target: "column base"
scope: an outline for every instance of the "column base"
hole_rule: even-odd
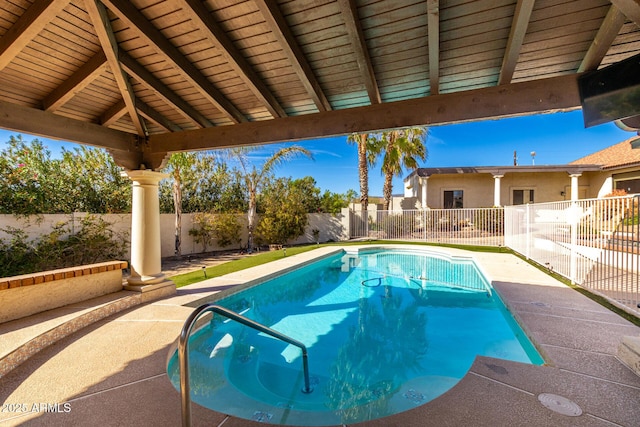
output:
[[[130,283],[124,286],[124,289],[141,293],[142,303],[144,303],[176,294],[176,288],[175,283],[170,280],[166,279],[160,283],[146,284],[134,284]]]

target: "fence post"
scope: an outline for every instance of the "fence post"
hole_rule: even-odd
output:
[[[528,260],[530,257],[531,234],[530,213],[530,205],[526,203],[525,218],[526,229],[525,240],[525,256]]]
[[[422,224],[423,222],[423,241],[427,242],[427,233],[426,212],[426,208],[423,208],[422,213],[423,219]]]
[[[579,219],[578,209],[580,209],[575,201],[571,204],[570,225],[570,240],[571,238],[570,247],[570,279],[572,284],[576,284],[577,268],[577,231]]]

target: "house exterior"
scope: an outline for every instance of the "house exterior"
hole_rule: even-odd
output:
[[[631,145],[633,138],[587,156],[565,165],[495,166],[434,168],[419,168],[405,178],[403,209],[415,209],[430,208],[439,209],[462,208],[473,208],[559,201],[602,197],[616,189],[623,189],[629,193],[640,193],[640,150],[634,150]]]

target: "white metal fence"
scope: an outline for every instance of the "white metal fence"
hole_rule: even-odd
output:
[[[639,238],[640,234],[639,213],[640,195],[513,206],[501,208],[455,209],[437,209],[397,211],[351,211],[350,216],[350,237],[391,240],[403,240],[468,245],[505,246],[590,290],[608,297],[611,301],[636,313],[640,312],[639,266],[640,258]]]
[[[601,294],[623,306],[638,312],[640,300],[638,265],[640,259],[638,243],[639,234],[638,208],[640,196],[631,196],[523,205],[505,207],[505,245],[557,273],[584,287]]]
[[[477,209],[437,209],[394,211],[352,211],[350,221],[350,238],[364,238],[394,240],[408,240],[441,243],[493,246],[503,246],[503,208],[479,208]]]

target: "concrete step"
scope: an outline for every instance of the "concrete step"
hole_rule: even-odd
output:
[[[618,352],[617,356],[619,360],[633,371],[636,375],[640,376],[640,337],[632,336],[624,336],[621,343],[618,348]]]
[[[141,293],[132,291],[121,291],[99,297],[0,324],[0,378],[40,351],[67,336],[100,320],[124,310],[142,303]]]

